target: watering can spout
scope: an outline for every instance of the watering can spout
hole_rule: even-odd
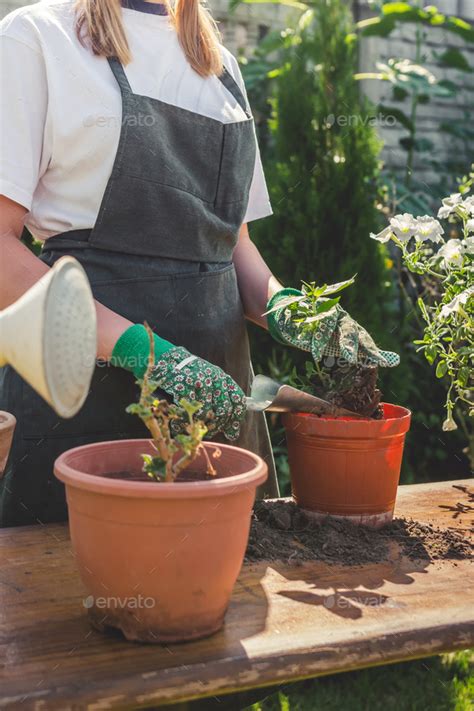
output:
[[[82,406],[86,398],[95,366],[97,342],[95,305],[86,273],[78,261],[71,257],[63,257],[17,301],[0,313],[0,365],[10,364],[60,416],[66,418],[74,416]]]

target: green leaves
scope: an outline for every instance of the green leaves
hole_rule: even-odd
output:
[[[442,97],[444,98],[453,96],[457,91],[456,85],[452,82],[445,80],[438,81],[435,74],[422,65],[411,61],[411,60],[392,57],[385,63],[378,63],[377,66],[381,73],[381,78],[391,83],[395,88],[404,92],[416,92],[418,95],[428,97]]]
[[[430,324],[430,319],[427,308],[422,298],[418,296],[417,303],[417,304],[426,323]]]
[[[202,407],[202,403],[197,401],[192,402],[184,398],[181,398],[178,404],[187,415],[190,422],[192,421],[193,417]]]
[[[305,3],[299,2],[296,0],[230,0],[229,8],[232,12],[239,4],[277,4],[286,6],[294,8],[300,10],[304,11],[308,10],[309,6]]]
[[[386,16],[382,17],[374,17],[361,21],[356,24],[356,29],[358,29],[363,36],[368,37],[373,36],[386,37],[396,28],[396,21],[394,18]]]
[[[440,130],[459,139],[467,142],[474,140],[474,130],[471,118],[466,118],[466,121],[457,120],[459,121],[441,122],[439,126]]]
[[[271,312],[284,306],[288,309],[292,323],[300,329],[302,335],[312,331],[318,327],[318,322],[329,315],[336,309],[341,297],[336,295],[353,284],[357,275],[355,275],[349,279],[334,284],[318,286],[315,282],[302,282],[302,296],[292,296],[279,300],[276,308],[271,309]]]
[[[425,357],[431,365],[433,365],[435,361],[437,355],[437,351],[435,345],[433,344],[429,344],[425,349]]]
[[[377,36],[386,37],[394,30],[399,22],[420,24],[429,27],[439,27],[456,34],[468,42],[474,42],[474,30],[471,24],[460,18],[453,16],[447,16],[442,13],[433,5],[425,7],[414,7],[412,3],[404,2],[388,2],[381,7],[379,16],[367,19],[357,23],[357,28],[363,36]]]
[[[446,29],[461,37],[468,42],[474,42],[474,30],[473,26],[469,23],[459,18],[453,16],[448,18],[447,19],[445,25]]]
[[[390,2],[383,5],[381,10],[383,15],[401,21],[417,21],[423,19],[427,14],[407,2]]]
[[[395,118],[398,122],[408,130],[413,131],[414,127],[412,122],[410,118],[400,109],[392,106],[387,106],[379,103],[378,109],[380,116],[386,119],[391,117]]]
[[[300,322],[308,324],[314,323],[321,320],[323,318],[334,308],[339,301],[341,297],[337,297],[332,299],[322,300],[314,306],[315,311],[316,311],[315,315],[311,316],[301,319],[294,319],[295,324],[296,323]]]
[[[280,310],[281,309],[287,308],[299,303],[305,299],[305,293],[300,295],[290,295],[279,299],[277,304],[263,314],[265,316]]]
[[[459,369],[458,376],[458,381],[460,386],[464,388],[468,385],[470,377],[472,379],[472,369],[467,366],[463,366]]]
[[[456,69],[470,73],[473,71],[468,61],[462,52],[455,48],[450,48],[440,55],[435,55],[441,65],[445,67]]]
[[[412,149],[420,153],[425,153],[434,150],[434,145],[432,141],[428,139],[424,138],[414,138],[411,136],[407,136],[399,139],[400,145],[406,150]]]
[[[156,481],[164,481],[166,473],[166,462],[158,456],[154,456],[147,454],[141,454],[144,463],[143,467],[143,471],[148,474],[150,478]]]
[[[301,327],[303,333],[308,329],[312,330],[316,327],[318,322],[334,310],[339,302],[341,296],[334,296],[354,283],[356,275],[347,280],[329,285],[325,284],[321,286],[317,286],[315,282],[302,282],[302,296],[288,297],[286,307],[290,310],[292,322]],[[278,305],[280,309],[285,300],[283,298]]]
[[[314,300],[320,297],[325,297],[339,292],[352,285],[355,281],[357,275],[355,275],[347,280],[330,285],[325,284],[320,287],[316,286],[314,282],[303,282],[302,287],[303,293],[309,298]]]

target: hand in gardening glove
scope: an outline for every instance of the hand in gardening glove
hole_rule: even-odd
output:
[[[231,377],[218,367],[192,354],[185,348],[176,346],[154,334],[155,348],[155,366],[152,377],[157,386],[173,397],[173,401],[178,405],[181,398],[202,403],[202,407],[197,414],[204,422],[210,435],[222,432],[228,440],[238,439],[241,424],[245,416],[246,410],[244,393]],[[125,331],[116,343],[112,353],[111,364],[130,370],[138,380],[142,379],[147,369],[150,346],[149,336],[144,325],[134,325]],[[176,420],[171,423],[173,434],[177,434],[183,430],[188,418],[184,416],[182,421]]]
[[[268,328],[273,337],[281,343],[291,345],[311,353],[315,362],[319,362],[324,356],[342,357],[349,363],[354,365],[359,363],[369,366],[394,367],[399,364],[399,356],[395,353],[379,349],[368,332],[343,309],[337,304],[331,306],[327,312],[322,311],[313,317],[313,329],[307,328],[303,330],[299,324],[294,322],[291,311],[288,307],[291,303],[302,302],[306,299],[304,292],[294,289],[282,289],[269,300],[267,307]],[[329,301],[328,297],[320,296],[321,305]],[[343,286],[346,282],[334,286],[330,289]]]

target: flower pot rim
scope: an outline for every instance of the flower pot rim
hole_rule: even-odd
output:
[[[299,434],[327,438],[340,438],[344,440],[357,439],[376,439],[390,437],[394,435],[406,433],[410,427],[411,413],[407,408],[389,403],[381,403],[385,409],[393,410],[390,415],[382,419],[320,416],[309,413],[285,413],[283,421],[286,431],[299,432]]]
[[[203,498],[207,496],[233,494],[237,488],[244,488],[249,485],[253,487],[258,486],[266,480],[268,473],[268,468],[263,459],[252,452],[234,445],[208,442],[202,443],[206,449],[218,449],[229,452],[233,451],[238,453],[239,457],[248,459],[250,467],[249,471],[211,480],[174,483],[134,481],[108,478],[76,469],[73,465],[87,452],[100,457],[101,452],[113,447],[141,449],[152,441],[144,437],[144,439],[112,440],[84,445],[68,450],[57,458],[54,465],[54,472],[57,478],[69,486],[105,495],[138,498],[178,499],[187,498]]]
[[[0,431],[6,430],[15,425],[17,421],[14,415],[6,411],[0,410]]]
[[[311,413],[301,412],[293,412],[285,413],[285,416],[293,416],[309,418],[313,420],[326,421],[333,423],[346,423],[348,422],[356,424],[377,423],[389,422],[402,419],[411,418],[412,412],[406,407],[391,403],[381,402],[381,406],[387,406],[395,408],[399,411],[399,414],[388,417],[384,417],[380,419],[376,419],[368,417],[358,418],[347,416],[339,416],[319,415]]]
[[[331,415],[317,415],[310,412],[293,412],[292,415],[304,415],[310,417],[315,417],[319,420],[335,420],[338,422],[380,422],[390,420],[398,420],[411,414],[412,411],[402,405],[396,405],[391,402],[381,402],[380,404],[384,406],[395,407],[401,411],[400,414],[392,417],[383,417],[375,421],[373,417],[360,417],[341,416],[335,417]]]

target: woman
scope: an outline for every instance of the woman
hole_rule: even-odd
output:
[[[8,468],[2,483],[1,523],[5,526],[66,519],[64,492],[52,473],[54,459],[65,449],[96,440],[145,436],[140,422],[124,411],[137,398],[136,378],[143,374],[149,352],[143,321],[154,329],[157,372],[167,395],[194,397],[204,402],[203,415],[211,431],[262,454],[271,469],[265,492],[277,495],[277,485],[264,417],[244,412],[243,390],[248,391],[251,369],[244,316],[265,327],[265,303],[280,287],[249,238],[247,222],[272,214],[243,83],[236,59],[219,43],[210,14],[195,0],[178,0],[174,8],[151,0],[54,0],[29,6],[9,14],[1,24],[3,78],[1,203],[2,241],[1,308],[14,301],[60,257],[70,253],[84,265],[97,301],[99,366],[83,411],[70,421],[61,420],[10,367],[2,371],[0,407],[16,414],[18,426]],[[40,258],[35,257],[19,240],[24,224],[43,244]]]
[[[14,525],[63,520],[67,513],[62,485],[53,477],[53,460],[66,449],[93,441],[147,436],[139,420],[125,413],[126,406],[137,399],[136,379],[145,371],[150,347],[143,324],[146,320],[155,332],[155,375],[168,398],[188,397],[203,402],[201,414],[212,436],[219,435],[261,454],[269,465],[269,478],[262,494],[279,494],[264,416],[245,412],[244,396],[252,378],[245,317],[265,328],[280,342],[316,352],[309,342],[297,340],[281,308],[266,319],[262,313],[296,290],[282,289],[249,238],[247,223],[271,214],[253,123],[238,63],[219,42],[213,20],[197,0],[177,0],[173,6],[150,0],[44,0],[9,14],[0,25],[2,56],[2,157],[0,179],[1,252],[0,309],[15,301],[65,253],[80,260],[91,280],[98,315],[98,364],[86,404],[73,420],[61,420],[10,367],[3,369],[0,380],[0,408],[15,413],[19,424],[1,489],[0,525]],[[24,225],[44,244],[39,259],[19,241]],[[342,312],[328,316],[325,339],[336,333],[339,319],[349,320]],[[363,350],[350,345],[349,357]],[[357,326],[349,335],[358,340]],[[317,341],[318,358],[324,351]]]

